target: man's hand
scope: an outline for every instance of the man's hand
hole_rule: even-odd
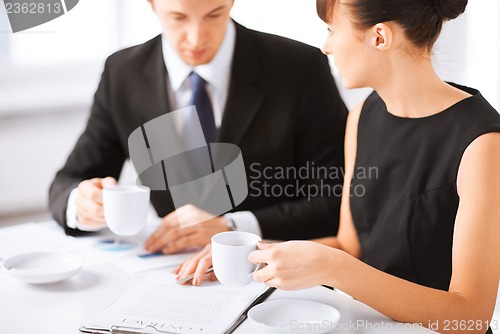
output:
[[[83,181],[77,186],[76,205],[76,212],[78,221],[82,224],[91,227],[100,227],[105,226],[105,222],[103,209],[102,192],[103,188],[112,186],[116,184],[116,180],[110,176],[105,178],[95,178]]]
[[[170,253],[174,253],[189,247],[196,246],[204,246],[210,243],[212,236],[220,232],[228,231],[227,222],[226,218],[213,215],[192,205],[186,205],[171,213],[163,218],[161,225],[150,237],[146,242],[145,249],[150,252],[154,252],[161,251],[166,254]],[[182,227],[180,221],[182,225],[187,227]]]
[[[210,243],[212,236],[220,232],[229,231],[226,218],[222,217],[217,217],[192,205],[188,204],[181,207],[163,218],[161,225],[148,239],[144,247],[151,253],[161,251],[166,254],[174,253],[189,247],[198,246],[204,246]],[[185,227],[181,226],[180,221],[182,222]]]

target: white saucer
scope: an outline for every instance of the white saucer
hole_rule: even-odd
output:
[[[334,307],[317,302],[293,299],[283,299],[279,300],[274,300],[262,303],[255,306],[248,312],[248,318],[253,326],[258,329],[259,333],[267,334],[302,333],[320,334],[332,331],[340,318],[340,313]]]
[[[4,260],[2,266],[5,271],[10,277],[29,283],[37,284],[58,282],[66,279],[74,275],[80,271],[82,266],[82,260],[72,254],[60,252],[32,252],[13,256]]]

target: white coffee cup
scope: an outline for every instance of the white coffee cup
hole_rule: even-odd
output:
[[[215,275],[222,284],[229,287],[241,287],[253,281],[251,276],[257,267],[248,260],[248,255],[253,251],[257,249],[257,242],[262,239],[258,236],[249,232],[235,231],[217,233],[211,238],[212,252],[212,263]]]
[[[149,207],[150,191],[149,187],[130,185],[118,185],[103,189],[103,204],[105,221],[107,225],[113,233],[122,236],[131,236],[137,234],[143,229],[146,222]]]

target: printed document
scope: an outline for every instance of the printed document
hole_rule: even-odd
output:
[[[190,285],[182,286],[176,284],[174,275],[170,273],[154,273],[129,292],[87,323],[84,327],[88,329],[96,328],[109,329],[114,325],[126,329],[140,329],[145,333],[198,333],[217,334],[224,333],[255,299],[268,289],[263,283],[252,282],[244,287],[236,289],[224,287],[218,282],[204,282],[199,286],[195,287]]]

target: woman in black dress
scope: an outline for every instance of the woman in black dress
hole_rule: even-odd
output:
[[[314,241],[295,241],[276,244],[259,244],[259,250],[249,255],[252,262],[269,264],[254,275],[254,280],[283,289],[297,289],[320,285],[334,286],[395,320],[423,324],[441,332],[485,333],[498,324],[490,323],[495,305],[499,280],[500,264],[500,116],[486,101],[477,90],[442,81],[432,68],[431,51],[444,21],[456,18],[465,10],[468,0],[317,0],[318,14],[329,25],[329,36],[323,48],[324,53],[333,55],[347,88],[370,87],[376,91],[351,111],[348,121],[345,145],[346,174],[341,209],[341,225],[337,236]]]
[[[333,54],[346,88],[371,87],[376,91],[351,111],[348,119],[345,146],[346,173],[342,200],[340,226],[337,236],[312,241],[294,241],[272,244],[258,243],[259,250],[252,253],[249,258],[253,263],[267,263],[266,267],[254,274],[254,280],[283,289],[299,289],[319,285],[328,285],[338,288],[395,320],[421,324],[440,332],[489,333],[500,324],[491,321],[496,300],[500,269],[500,116],[476,90],[442,81],[432,68],[431,51],[445,21],[454,19],[465,10],[468,0],[317,0],[318,14],[329,25],[329,36],[323,48],[324,53]],[[178,268],[176,272],[182,277],[194,271],[200,276],[211,263],[210,245]]]

